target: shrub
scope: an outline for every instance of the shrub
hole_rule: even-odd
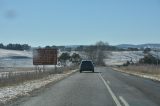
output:
[[[160,59],[155,58],[153,55],[149,54],[148,54],[144,56],[145,57],[141,59],[140,58],[139,63],[144,64],[160,64]]]
[[[62,53],[59,57],[58,59],[65,67],[66,65],[66,61],[69,60],[71,59],[69,58],[71,58],[69,53],[65,52],[66,53]]]
[[[127,62],[123,64],[123,66],[127,66],[131,64],[130,63],[128,60]]]

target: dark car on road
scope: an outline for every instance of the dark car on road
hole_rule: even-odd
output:
[[[80,66],[80,73],[83,71],[90,71],[94,72],[94,65],[92,61],[90,60],[82,60]]]

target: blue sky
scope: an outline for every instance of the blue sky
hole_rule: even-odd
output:
[[[160,43],[160,0],[0,0],[0,42],[5,44],[12,43],[25,43],[29,44],[33,46],[58,45],[77,45],[81,44],[84,45],[89,44],[93,44],[100,40],[107,42],[112,45],[128,43],[131,44],[154,43]]]

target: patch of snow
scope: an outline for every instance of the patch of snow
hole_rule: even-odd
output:
[[[127,62],[127,61],[131,61],[131,58],[134,63],[135,63],[139,61],[139,59],[143,58],[144,56],[143,57],[143,52],[141,51],[118,51],[116,52],[112,52],[112,54],[111,56],[110,54],[108,59],[104,59],[106,65],[121,65]]]
[[[32,57],[32,51],[22,51],[14,50],[10,50],[0,49],[0,58],[6,57],[19,56]]]
[[[20,96],[24,96],[27,95],[25,96],[29,95],[30,92],[34,90],[42,87],[52,82],[57,81],[77,71],[78,70],[73,70],[69,72],[64,74],[57,74],[51,75],[45,78],[31,81],[28,81],[18,85],[13,86],[1,87],[0,90],[0,103],[4,104],[11,100]]]
[[[160,52],[159,51],[157,52],[153,51],[149,52],[156,58],[160,59]]]

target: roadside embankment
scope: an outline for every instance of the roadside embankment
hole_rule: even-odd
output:
[[[35,90],[45,86],[51,83],[61,80],[66,77],[72,74],[73,73],[74,73],[78,70],[69,70],[71,71],[67,71],[59,74],[52,74],[40,79],[25,81],[25,82],[14,85],[8,86],[0,87],[0,104],[5,104],[12,100],[17,98],[20,97],[30,95],[30,91],[31,92]]]
[[[132,65],[128,66],[124,66],[116,67],[112,67],[112,69],[115,69],[113,70],[118,71],[132,75],[138,76],[141,77],[146,78],[157,81],[160,81],[160,66],[152,65]]]

